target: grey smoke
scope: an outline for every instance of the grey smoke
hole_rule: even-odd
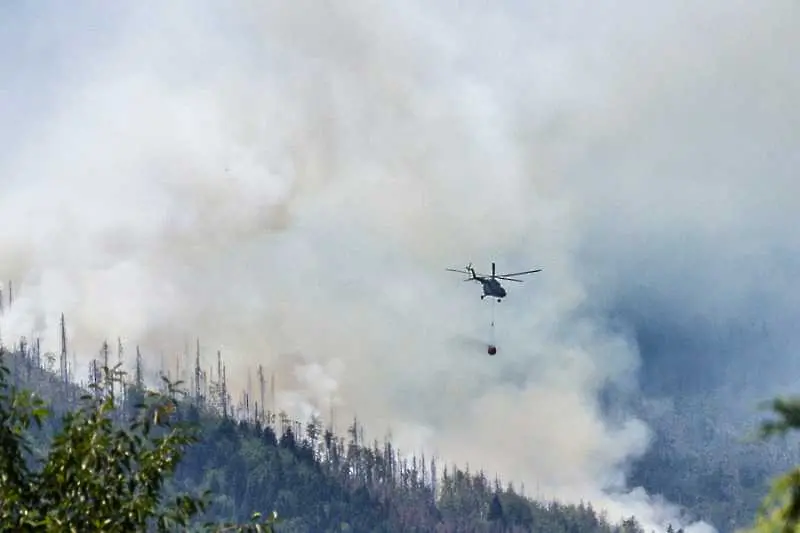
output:
[[[672,331],[692,338],[754,316],[770,324],[784,354],[798,343],[787,318],[800,307],[791,287],[798,260],[796,172],[800,77],[796,63],[798,7],[793,2],[611,3],[437,2],[299,2],[71,4],[69,9],[3,4],[0,69],[7,115],[0,133],[0,205],[6,221],[0,228],[2,275],[20,284],[18,305],[0,323],[5,338],[41,330],[52,347],[59,313],[64,312],[84,365],[105,337],[140,343],[150,363],[183,350],[184,341],[199,335],[210,365],[216,348],[224,353],[232,388],[241,390],[258,363],[275,372],[285,407],[306,415],[312,407],[326,414],[333,400],[340,420],[354,412],[377,435],[389,427],[403,449],[425,449],[566,499],[591,498],[614,514],[633,513],[655,528],[675,514],[667,504],[624,486],[624,466],[648,446],[648,427],[637,419],[604,420],[596,395],[610,382],[635,390],[640,373],[647,389],[663,394],[652,368],[673,379],[692,369],[639,344],[646,332]],[[479,301],[480,288],[443,269],[469,261],[502,269],[544,268],[497,306],[497,356],[492,358],[452,342],[487,335],[488,303]],[[704,376],[720,376],[716,356],[697,357]],[[743,377],[753,362],[739,352],[732,363]]]

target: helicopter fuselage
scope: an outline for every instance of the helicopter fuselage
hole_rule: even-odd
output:
[[[483,292],[481,299],[488,297],[494,297],[500,299],[506,297],[507,293],[505,288],[494,278],[487,278],[476,276],[475,279],[481,283],[483,288]]]

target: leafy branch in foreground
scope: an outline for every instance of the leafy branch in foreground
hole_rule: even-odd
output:
[[[800,466],[796,466],[774,480],[771,489],[762,504],[758,514],[752,531],[760,533],[774,532],[787,533],[800,532]],[[794,398],[788,399],[778,398],[769,403],[769,407],[778,415],[778,420],[770,420],[762,423],[760,434],[762,438],[769,438],[775,436],[784,436],[790,431],[800,429],[800,398]]]
[[[103,368],[100,383],[91,385],[91,393],[81,397],[79,408],[62,416],[60,427],[44,452],[37,453],[32,443],[32,428],[41,430],[46,419],[52,416],[41,399],[26,391],[21,391],[8,385],[9,370],[4,364],[3,353],[0,348],[0,531],[96,531],[113,532],[186,530],[194,518],[207,509],[210,494],[206,492],[197,496],[181,494],[166,502],[163,495],[164,483],[175,471],[187,448],[199,440],[196,428],[178,420],[176,396],[180,382],[172,383],[165,379],[168,395],[147,391],[127,422],[120,421],[121,411],[115,407],[114,383],[121,383],[123,374],[118,366],[113,369]],[[270,532],[278,517],[274,512],[264,521],[257,512],[249,524],[236,525],[205,524],[204,530],[248,532]]]

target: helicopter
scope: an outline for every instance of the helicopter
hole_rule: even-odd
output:
[[[512,276],[517,276],[539,272],[543,269],[540,269],[497,275],[496,270],[495,263],[492,261],[492,274],[489,276],[483,274],[477,275],[472,267],[472,262],[466,266],[466,270],[461,270],[448,268],[447,271],[457,272],[470,275],[471,276],[463,281],[477,281],[482,284],[483,292],[481,296],[481,300],[487,297],[495,297],[500,303],[507,294],[506,290],[497,279],[518,282],[523,282],[523,280],[513,279]]]

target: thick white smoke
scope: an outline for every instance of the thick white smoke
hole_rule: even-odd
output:
[[[750,244],[790,216],[798,201],[788,172],[800,123],[792,97],[800,88],[790,50],[799,48],[793,3],[705,2],[699,5],[612,2],[543,4],[455,2],[295,2],[183,2],[118,5],[71,4],[72,30],[55,30],[65,13],[26,13],[4,6],[17,28],[5,38],[0,66],[18,123],[5,122],[0,163],[0,265],[19,287],[16,304],[0,322],[4,339],[39,331],[53,347],[59,314],[65,312],[72,341],[82,362],[95,355],[103,337],[141,344],[151,366],[183,349],[185,340],[200,336],[209,366],[216,348],[224,354],[231,388],[242,390],[258,364],[275,373],[286,408],[312,405],[325,415],[332,399],[341,420],[354,413],[376,434],[390,427],[401,448],[422,448],[572,501],[589,498],[615,515],[634,514],[654,529],[675,518],[677,510],[625,487],[623,467],[649,444],[647,428],[634,418],[618,425],[604,421],[595,397],[607,382],[632,383],[640,361],[635,343],[604,325],[603,303],[632,280],[668,288],[674,271],[647,264],[650,254],[680,262],[685,233],[696,250],[721,235],[741,234],[750,216],[761,216],[763,230],[746,233]],[[510,284],[508,299],[496,308],[498,356],[490,358],[462,341],[487,336],[490,304],[479,300],[480,289],[443,270],[472,261],[484,271],[493,259],[501,270],[545,269],[522,285]],[[701,522],[687,531],[709,531]],[[596,269],[582,261],[601,258]]]

